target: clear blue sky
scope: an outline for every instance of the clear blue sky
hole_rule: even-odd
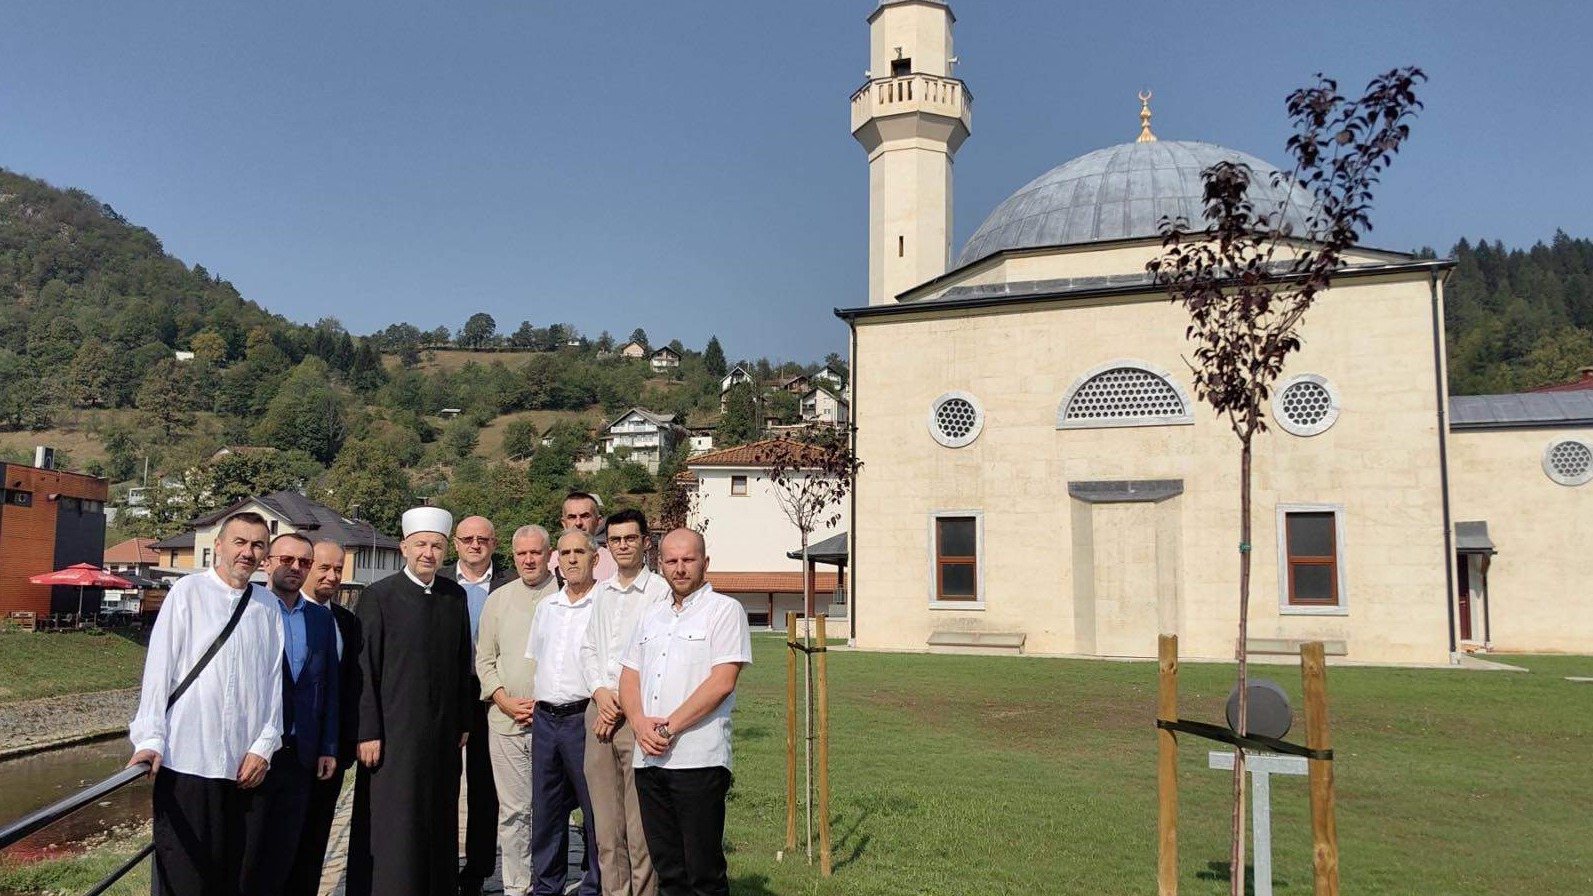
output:
[[[814,360],[845,347],[845,331],[829,309],[866,303],[866,161],[848,133],[848,98],[867,68],[867,0],[588,3],[565,0],[470,0],[466,2],[80,2],[8,0],[0,26],[0,166],[91,192],[160,236],[171,253],[229,278],[248,298],[300,322],[331,314],[360,334],[399,320],[457,329],[471,312],[485,309],[507,331],[523,320],[572,322],[589,335],[645,328],[656,345],[675,337],[698,349],[716,332],[730,355]],[[1102,3],[1009,0],[954,3],[959,72],[975,97],[972,136],[956,160],[956,246],[1004,196],[1057,163],[1135,136],[1138,89],[1153,89],[1154,127],[1160,137],[1216,141],[1281,163],[1286,130],[1281,100],[1320,69],[1356,92],[1374,72],[1408,63],[1427,69],[1426,110],[1379,194],[1372,245],[1447,249],[1461,235],[1527,245],[1561,230],[1593,237],[1589,56],[1590,4],[1576,2]]]

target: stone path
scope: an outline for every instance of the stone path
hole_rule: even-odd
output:
[[[347,867],[347,854],[354,788],[352,774],[347,776],[345,786],[340,796],[334,819],[319,896],[343,896]],[[569,871],[565,892],[573,892],[580,875],[584,848],[579,827],[572,827],[570,832]],[[495,867],[494,875],[484,884],[483,896],[503,896],[500,867]],[[463,835],[466,813],[466,786],[462,778],[459,811],[459,825],[461,833],[460,858],[463,863]]]

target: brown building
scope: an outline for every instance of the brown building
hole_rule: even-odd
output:
[[[104,555],[105,507],[109,483],[103,478],[14,463],[0,463],[0,616],[14,611],[29,611],[40,614],[77,612],[78,589],[32,585],[29,577],[83,562],[99,565]],[[98,591],[90,591],[84,614],[98,612]]]

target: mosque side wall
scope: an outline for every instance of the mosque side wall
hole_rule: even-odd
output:
[[[1593,444],[1593,429],[1536,428],[1504,430],[1462,430],[1451,435],[1451,489],[1454,519],[1488,522],[1489,535],[1497,550],[1486,573],[1489,632],[1494,650],[1502,652],[1588,652],[1593,629],[1593,598],[1589,591],[1586,536],[1593,528],[1592,484],[1566,487],[1550,479],[1543,469],[1543,451],[1552,443],[1575,437]],[[1478,625],[1473,638],[1481,642],[1484,633]]]
[[[934,631],[1024,632],[1026,652],[1154,656],[1158,630],[1178,631],[1186,656],[1231,658],[1236,637],[1239,445],[1227,424],[1197,402],[1189,425],[1058,430],[1055,423],[1064,394],[1082,373],[1109,362],[1135,360],[1158,366],[1189,393],[1183,311],[1158,294],[1112,304],[1010,307],[969,313],[859,319],[857,329],[858,479],[855,565],[858,644],[866,648],[923,650]],[[1303,350],[1292,357],[1285,376],[1308,372],[1328,377],[1340,395],[1341,415],[1327,432],[1303,439],[1274,429],[1256,440],[1251,639],[1342,639],[1352,661],[1441,663],[1448,660],[1446,572],[1430,293],[1425,275],[1402,280],[1352,281],[1328,294],[1305,320]],[[1340,507],[1345,608],[1330,614],[1299,615],[1279,607],[1278,507],[1317,504]],[[931,521],[935,511],[972,511],[982,520],[982,607],[931,605]],[[966,448],[943,448],[926,429],[930,403],[949,389],[970,392],[984,405],[984,432]],[[1086,503],[1069,497],[1069,481],[1182,479],[1183,493],[1152,504]]]

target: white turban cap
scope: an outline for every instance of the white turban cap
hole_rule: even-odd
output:
[[[402,536],[407,537],[417,532],[434,532],[448,536],[452,531],[453,520],[451,515],[447,510],[436,507],[424,506],[410,509],[402,514]]]

